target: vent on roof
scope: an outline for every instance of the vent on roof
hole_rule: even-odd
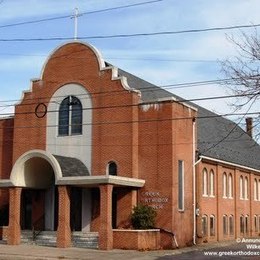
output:
[[[246,118],[246,131],[248,135],[252,138],[252,134],[253,124],[253,119],[251,117],[247,117],[249,118]]]

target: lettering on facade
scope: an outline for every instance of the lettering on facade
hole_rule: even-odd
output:
[[[140,200],[142,204],[148,205],[157,210],[159,209],[163,209],[165,205],[165,204],[169,203],[169,198],[165,196],[163,196],[160,192],[156,191],[144,191],[146,192],[141,192],[141,198]]]

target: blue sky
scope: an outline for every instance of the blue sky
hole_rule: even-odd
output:
[[[139,37],[107,39],[89,39],[88,42],[98,48],[105,60],[146,80],[161,86],[171,84],[219,79],[225,77],[220,72],[220,65],[218,61],[232,56],[236,54],[234,47],[226,38],[227,34],[239,37],[239,30],[223,31]],[[260,0],[219,0],[215,1],[203,0],[166,0],[158,2],[140,6],[80,16],[78,22],[78,37],[101,35],[107,35],[172,31],[250,24],[260,24]],[[0,42],[0,101],[20,99],[22,91],[30,88],[30,79],[39,77],[44,62],[52,50],[65,41]],[[0,26],[10,24],[73,14],[73,8],[78,7],[80,13],[143,2],[147,0],[115,0],[111,1],[99,0],[77,1],[53,0],[1,0],[0,5]],[[73,37],[74,31],[73,19],[65,18],[46,22],[0,28],[0,39],[30,38]],[[225,86],[215,85],[206,85],[187,88],[167,88],[174,93],[188,99],[224,95],[229,93]],[[231,99],[198,102],[199,104],[220,114],[232,111],[228,104]],[[0,113],[8,112],[11,108],[0,108]],[[252,109],[260,111],[257,105]],[[244,32],[251,32],[248,28]]]

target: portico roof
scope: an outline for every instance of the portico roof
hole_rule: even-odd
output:
[[[145,180],[134,178],[125,177],[108,175],[99,175],[97,176],[84,176],[68,177],[64,177],[57,181],[56,185],[73,185],[85,187],[94,187],[103,184],[111,184],[117,186],[122,186],[135,187],[139,188],[144,186],[145,182]]]

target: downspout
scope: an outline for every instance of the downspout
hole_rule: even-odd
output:
[[[201,158],[198,159],[200,160],[195,161],[196,151],[196,146],[195,125],[196,120],[197,119],[193,118],[193,150],[192,155],[193,173],[193,244],[196,245],[196,233],[197,235],[196,226],[196,170],[195,168],[198,163],[203,159]]]

